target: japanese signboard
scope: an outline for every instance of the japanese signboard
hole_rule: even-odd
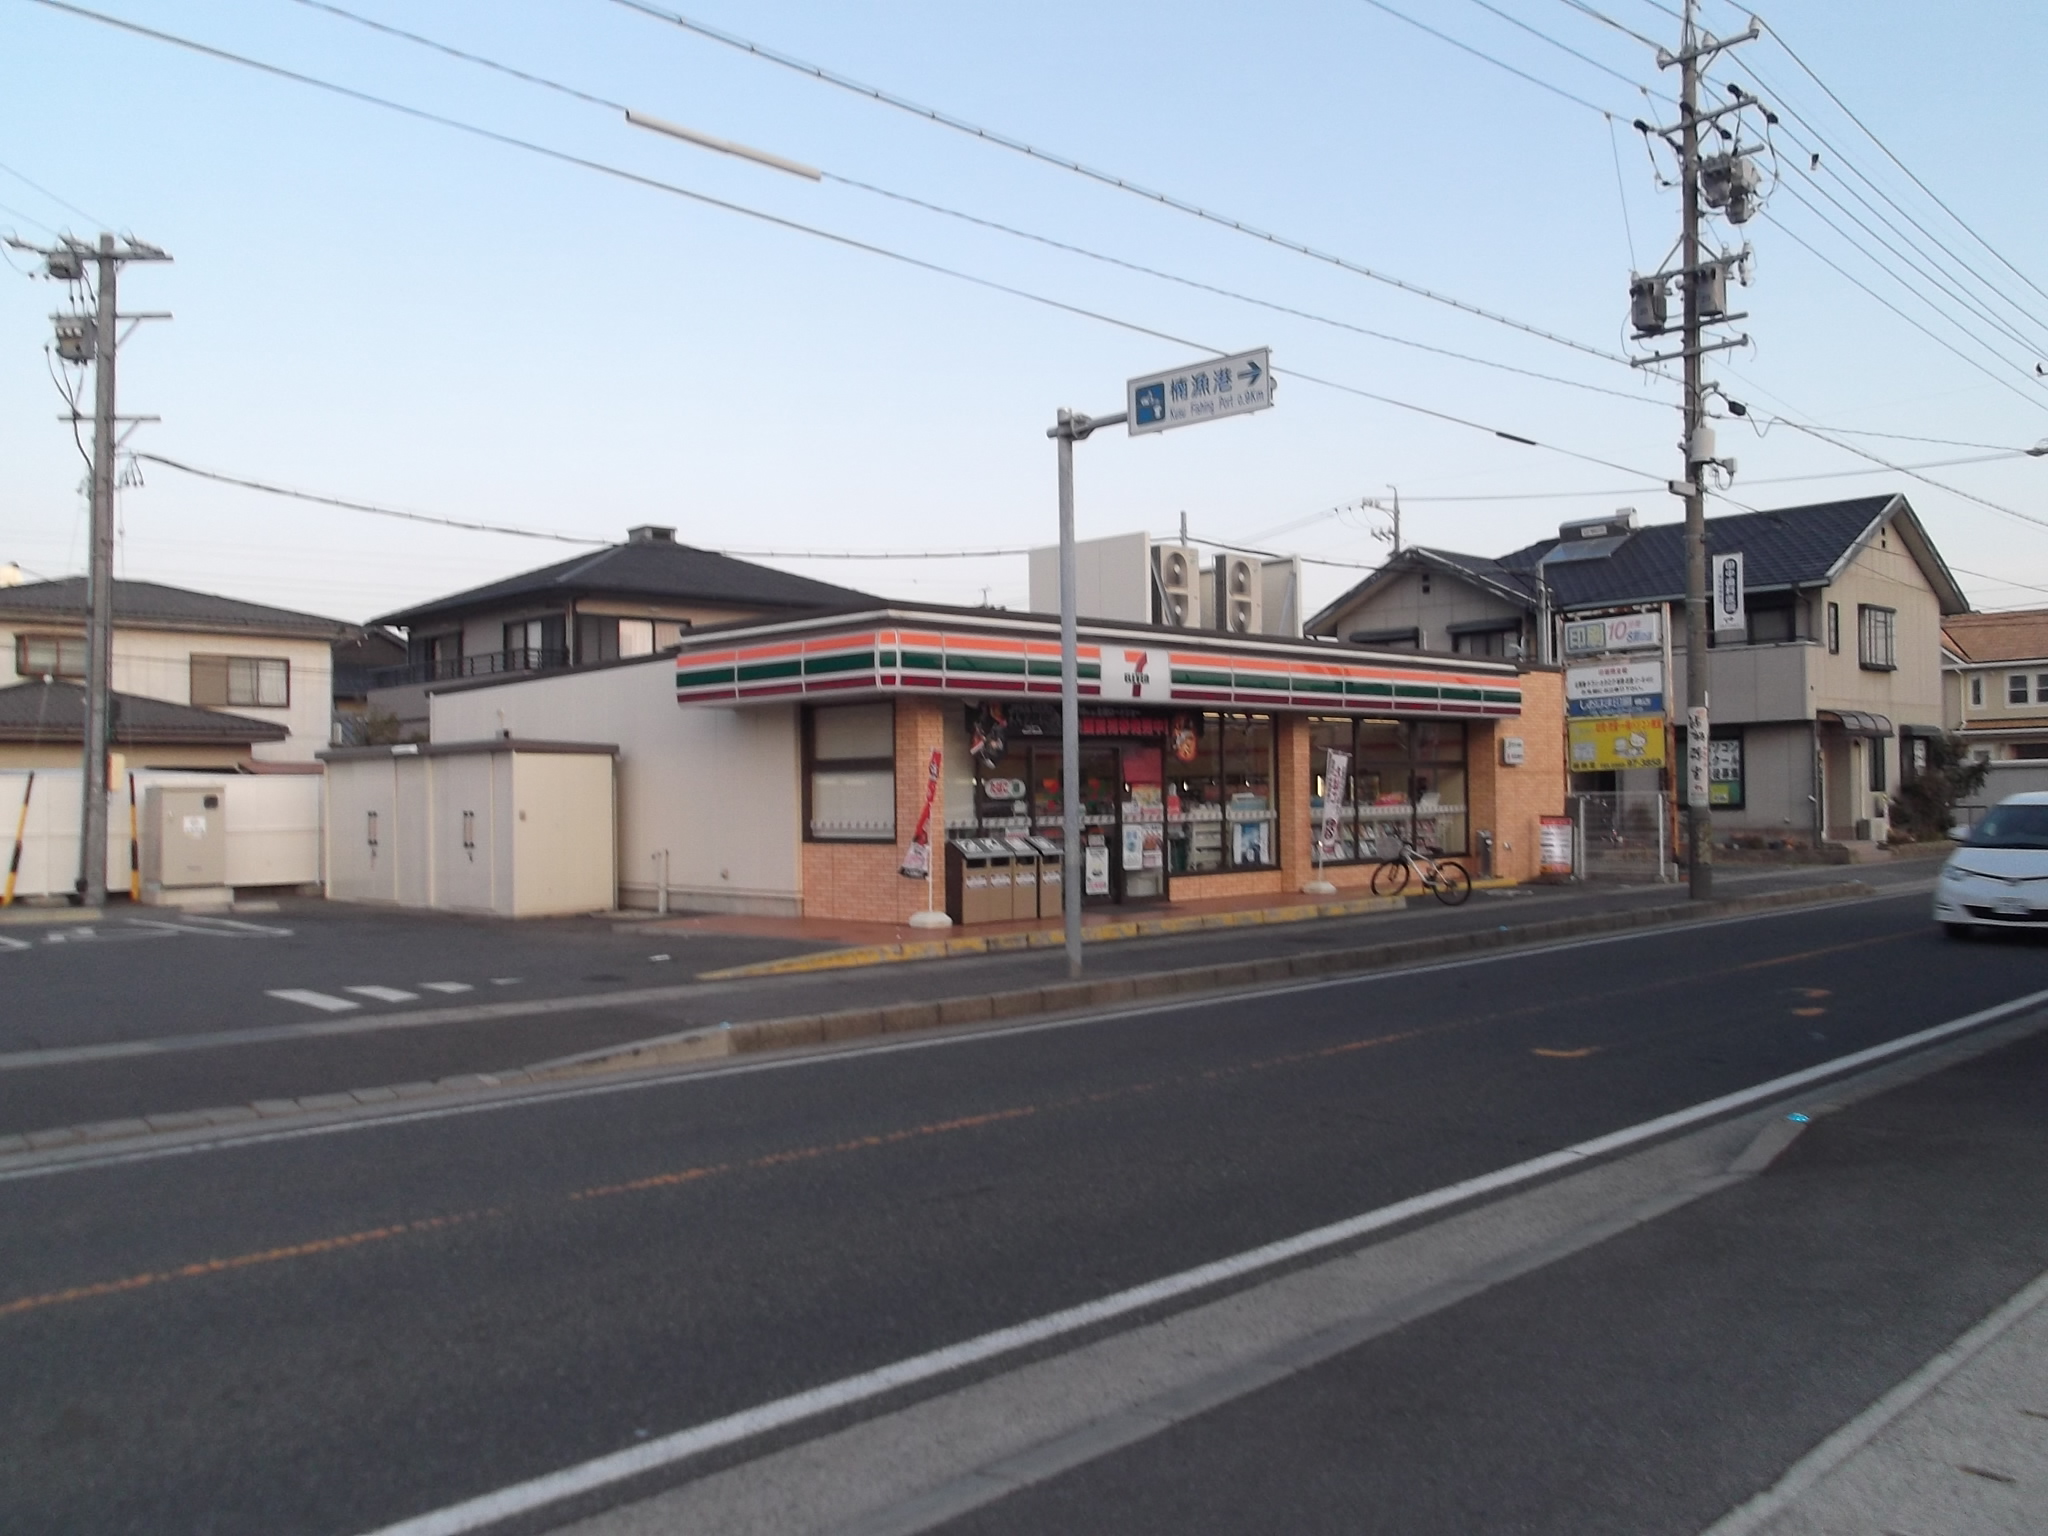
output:
[[[1242,354],[1209,360],[1166,372],[1132,379],[1127,382],[1128,432],[1132,435],[1156,432],[1215,419],[1258,411],[1273,406],[1275,386],[1267,347]]]
[[[1568,816],[1541,816],[1539,820],[1539,851],[1540,873],[1546,876],[1569,876],[1575,872],[1574,849],[1574,824]]]
[[[1563,652],[1569,656],[1588,656],[1610,652],[1655,649],[1663,644],[1662,612],[1646,612],[1569,622],[1563,626]]]
[[[1709,581],[1712,627],[1717,634],[1741,633],[1747,630],[1745,602],[1743,556],[1738,552],[1710,556]]]
[[[1662,660],[1635,660],[1576,665],[1566,668],[1565,681],[1567,714],[1575,719],[1614,715],[1661,715],[1664,710],[1664,682]]]
[[[1326,858],[1339,856],[1341,827],[1348,793],[1350,754],[1336,750],[1326,752],[1323,794],[1323,813],[1318,842],[1318,853]]]
[[[1743,759],[1743,741],[1739,738],[1717,738],[1709,741],[1709,803],[1711,807],[1736,809],[1744,806]]]
[[[1665,762],[1665,719],[1660,715],[1571,719],[1568,725],[1571,770],[1579,772],[1662,767]]]
[[[908,878],[930,880],[932,871],[930,823],[936,795],[941,780],[942,752],[935,747],[930,756],[925,793],[922,808],[909,845],[898,872]]]
[[[1688,710],[1687,739],[1687,805],[1710,804],[1710,730],[1708,712],[1703,706]]]

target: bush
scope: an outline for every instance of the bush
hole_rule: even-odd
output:
[[[1904,841],[1933,841],[1945,837],[1952,823],[1955,803],[1982,788],[1988,776],[1987,764],[1969,759],[1962,738],[1950,733],[1944,736],[1915,738],[1926,743],[1926,766],[1903,776],[1899,792],[1891,798],[1893,831]]]

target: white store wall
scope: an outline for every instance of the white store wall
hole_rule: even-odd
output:
[[[673,657],[635,661],[487,686],[438,692],[431,697],[431,739],[437,744],[490,739],[508,731],[514,738],[616,744],[619,818],[619,900],[622,907],[651,908],[657,903],[657,852],[668,850],[672,907],[799,916],[801,909],[801,801],[799,716],[795,704],[728,708],[675,702]]]

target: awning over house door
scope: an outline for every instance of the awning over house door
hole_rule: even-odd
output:
[[[1822,725],[1839,727],[1846,735],[1880,738],[1888,738],[1894,735],[1892,723],[1884,716],[1856,710],[1817,711],[1817,720]]]

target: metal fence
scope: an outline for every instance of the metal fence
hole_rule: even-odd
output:
[[[1676,877],[1676,862],[1672,851],[1669,795],[1659,791],[1586,792],[1568,797],[1568,810],[1574,823],[1579,877],[1587,880],[1610,879],[1669,881]]]

